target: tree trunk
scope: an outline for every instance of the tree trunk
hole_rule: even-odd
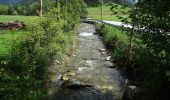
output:
[[[59,8],[59,0],[56,0],[56,7]]]
[[[39,15],[41,18],[43,14],[42,13],[43,2],[44,1],[40,0],[40,8]]]
[[[101,21],[103,21],[103,0],[100,0],[101,8]]]

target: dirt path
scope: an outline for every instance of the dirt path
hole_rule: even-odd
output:
[[[87,24],[83,23],[79,31],[78,38],[78,46],[74,53],[65,59],[65,63],[59,66],[57,65],[53,67],[58,71],[56,71],[57,75],[56,77],[53,77],[54,83],[54,87],[56,88],[52,88],[56,91],[56,93],[52,95],[50,99],[55,100],[121,100],[123,92],[122,94],[123,89],[122,89],[124,81],[124,80],[121,74],[114,68],[110,68],[114,66],[109,60],[110,60],[110,58],[101,40],[97,34],[93,34],[95,33],[95,26],[90,24]],[[82,89],[70,89],[62,88],[64,82],[68,82],[69,80],[73,80],[72,83],[68,83],[70,86],[70,84],[74,85],[75,83],[77,86],[77,83],[84,86],[85,85],[86,87]],[[62,75],[64,81],[59,79],[59,75],[60,77]],[[79,88],[81,87],[76,87]]]

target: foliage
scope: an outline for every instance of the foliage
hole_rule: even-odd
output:
[[[80,2],[84,3],[81,1],[76,4],[77,0],[72,0],[69,2],[68,11],[68,16],[71,18],[66,18],[66,16],[64,12],[63,11],[65,7],[61,8],[51,8],[46,16],[35,20],[30,21],[27,25],[27,29],[24,31],[28,31],[28,34],[27,32],[25,33],[21,31],[21,34],[17,35],[16,36],[16,37],[11,38],[16,35],[14,34],[5,33],[3,34],[5,35],[1,37],[4,38],[9,36],[12,37],[8,40],[6,41],[8,42],[12,41],[12,46],[8,47],[12,50],[4,58],[1,54],[0,57],[0,95],[1,99],[15,99],[20,100],[24,99],[27,100],[34,99],[32,100],[38,99],[46,94],[46,91],[44,85],[45,82],[48,78],[47,74],[48,68],[48,67],[52,65],[54,60],[56,59],[60,59],[61,58],[63,53],[64,53],[74,44],[75,36],[76,35],[74,30],[75,30],[80,21],[80,17],[84,14],[83,10],[85,11],[84,7],[81,7]],[[82,9],[77,9],[80,8]]]
[[[84,0],[87,5],[89,6],[93,6],[94,7],[99,6],[100,3],[99,0]]]
[[[129,41],[131,41],[129,44],[129,51],[131,56],[129,62],[130,60],[129,65],[125,64],[125,67],[131,71],[127,74],[131,74],[132,80],[132,81],[140,83],[138,84],[142,89],[141,93],[133,98],[136,100],[168,100],[169,98],[169,92],[170,88],[168,84],[170,83],[169,80],[169,75],[168,73],[170,69],[170,58],[169,54],[170,49],[168,45],[170,45],[170,39],[169,34],[170,30],[170,20],[169,15],[170,7],[167,5],[170,5],[170,1],[168,0],[157,0],[159,1],[151,0],[139,0],[138,4],[130,11],[130,20],[126,19],[128,18],[123,18],[119,16],[122,21],[126,23],[131,23],[133,27],[134,26],[131,30],[131,34],[129,34]],[[121,12],[117,11],[118,7],[119,6],[115,5],[111,8],[114,14],[120,13]],[[125,12],[124,8],[120,8],[122,9],[123,13]],[[119,53],[119,55],[121,54],[123,53]]]
[[[8,14],[8,6],[4,5],[0,5],[0,15]]]
[[[122,28],[115,28],[111,26],[107,25],[96,25],[98,26],[97,29],[99,30],[97,30],[100,34],[101,35],[104,37],[104,41],[106,45],[107,48],[111,51],[112,55],[112,57],[115,63],[120,65],[123,61],[126,55],[128,46],[128,35],[122,30],[120,29]]]
[[[170,6],[170,1],[168,0],[156,0],[158,1],[152,0],[140,0],[137,5],[132,11],[131,16],[133,24],[137,27],[142,36],[141,38],[143,41],[144,46],[141,49],[139,55],[140,53],[140,57],[141,58],[137,59],[139,63],[139,61],[147,67],[146,72],[147,70],[147,76],[144,80],[144,82],[142,85],[144,89],[144,95],[147,95],[147,98],[141,97],[140,100],[158,100],[162,99],[163,100],[168,100],[169,98],[169,94],[168,96],[169,91],[169,87],[167,84],[169,83],[166,74],[167,71],[170,70],[170,58],[169,54],[170,49],[168,45],[170,45],[170,38],[168,34],[169,34],[170,30],[170,22],[169,13],[170,9],[169,4]]]

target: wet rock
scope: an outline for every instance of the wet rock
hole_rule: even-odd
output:
[[[107,53],[109,57],[110,55],[111,57],[111,53]]]
[[[109,61],[111,60],[111,56],[107,56],[109,57],[105,57],[107,58],[104,60]]]
[[[58,60],[56,60],[56,64],[60,64],[62,63]]]
[[[102,55],[105,55],[105,52],[101,52]]]
[[[105,49],[97,49],[101,52],[105,52],[107,50]]]
[[[123,97],[125,100],[133,99],[135,95],[139,93],[140,89],[138,87],[131,85],[129,85],[125,87],[125,89]]]
[[[75,57],[78,56],[74,54],[71,56]]]
[[[116,64],[115,64],[110,61],[105,61],[105,65],[109,67],[110,68],[116,68]]]
[[[71,80],[63,81],[61,82],[60,86],[63,88],[71,89],[72,90],[76,90],[86,88],[86,85],[82,82],[76,79],[69,79]]]
[[[69,80],[69,79],[66,74],[62,75],[64,74],[60,74],[57,79],[61,81],[65,81]]]
[[[101,90],[113,90],[113,86],[105,85],[101,86],[97,85],[96,87]]]
[[[110,63],[109,66],[109,68],[116,68],[116,64],[112,63]]]
[[[89,83],[85,84],[86,87],[95,87],[91,84],[87,84]]]
[[[75,76],[77,74],[75,72],[71,71],[66,74],[69,76]]]

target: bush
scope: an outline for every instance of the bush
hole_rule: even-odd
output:
[[[4,5],[0,5],[0,15],[4,15],[8,14],[8,6]]]
[[[12,48],[11,52],[8,57],[5,58],[0,56],[0,77],[1,81],[0,86],[0,97],[3,99],[14,99],[20,100],[24,99],[27,100],[32,100],[38,99],[46,94],[46,90],[45,89],[44,84],[48,78],[47,72],[50,65],[51,66],[52,65],[55,59],[61,59],[62,55],[74,44],[75,38],[76,35],[74,30],[75,30],[80,21],[80,17],[84,16],[85,13],[80,11],[86,10],[84,9],[82,0],[78,0],[82,3],[78,5],[77,0],[69,0],[70,5],[68,7],[68,14],[69,18],[63,17],[67,15],[63,12],[65,7],[60,9],[56,8],[53,8],[49,10],[48,14],[44,17],[35,21],[28,24],[26,30],[30,32],[28,33],[20,36],[16,38],[13,42]],[[12,10],[9,10],[9,12],[12,12],[14,6],[10,6]]]
[[[100,26],[96,29],[100,29],[98,31],[100,34],[101,35],[104,37],[104,41],[106,45],[106,46],[112,53],[112,57],[115,63],[120,64],[121,64],[121,61],[122,63],[124,59],[125,59],[128,47],[128,36],[124,30],[123,32],[120,28],[116,28],[108,25],[101,26],[103,25],[97,25]]]

